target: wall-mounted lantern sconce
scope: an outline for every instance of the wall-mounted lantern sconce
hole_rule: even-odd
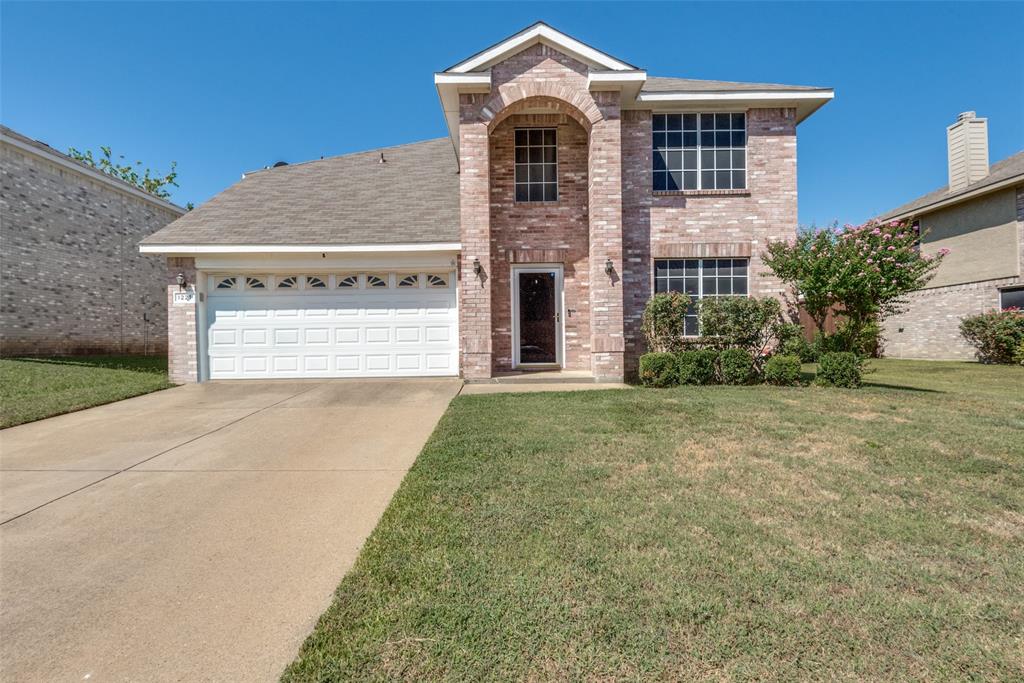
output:
[[[482,273],[482,266],[480,262],[479,258],[475,258],[473,262],[473,273],[478,277],[480,277]]]
[[[176,277],[176,281],[178,285],[180,290],[184,291],[186,287],[186,279],[184,274],[179,272]]]
[[[611,276],[614,272],[614,265],[611,259],[607,258],[605,263],[604,270],[607,275]]]

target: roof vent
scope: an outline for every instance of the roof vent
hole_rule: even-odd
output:
[[[288,164],[288,162],[282,160],[277,162],[273,164],[273,168],[281,167],[289,165]]]
[[[383,164],[386,163],[386,160],[383,152],[380,153],[379,163]]]

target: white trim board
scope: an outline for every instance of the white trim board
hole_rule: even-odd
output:
[[[508,55],[517,53],[538,42],[544,42],[585,62],[611,70],[618,71],[635,70],[633,66],[614,58],[539,21],[538,23],[449,68],[445,72],[456,73],[463,73],[485,69]]]
[[[141,244],[138,250],[142,253],[167,254],[249,254],[272,253],[356,253],[379,252],[457,252],[461,250],[461,244],[457,242],[447,243],[397,244],[343,245],[167,245]]]

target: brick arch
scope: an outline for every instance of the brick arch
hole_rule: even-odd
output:
[[[591,98],[563,86],[543,83],[521,85],[517,86],[515,94],[509,91],[500,92],[490,99],[480,111],[487,124],[488,131],[492,131],[504,120],[510,116],[541,105],[557,113],[568,115],[578,122],[589,135],[594,124],[601,120],[602,116],[597,106]],[[530,93],[535,90],[554,90],[558,94]]]

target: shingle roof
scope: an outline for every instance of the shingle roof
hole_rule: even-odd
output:
[[[830,88],[811,86],[790,85],[766,83],[752,83],[725,81],[659,77],[648,77],[642,88],[642,92],[654,93],[669,92],[735,92],[766,91],[830,91]]]
[[[143,241],[147,245],[292,245],[315,244],[345,245],[459,242],[459,181],[454,153],[448,137],[267,169],[244,175],[243,179]],[[386,161],[380,164],[381,152]]]
[[[990,174],[983,179],[975,182],[962,189],[952,193],[948,192],[948,185],[920,197],[908,203],[894,209],[881,216],[879,220],[887,220],[891,218],[920,210],[939,203],[954,199],[960,196],[1019,176],[1024,182],[1024,150],[1017,153],[990,166]]]

